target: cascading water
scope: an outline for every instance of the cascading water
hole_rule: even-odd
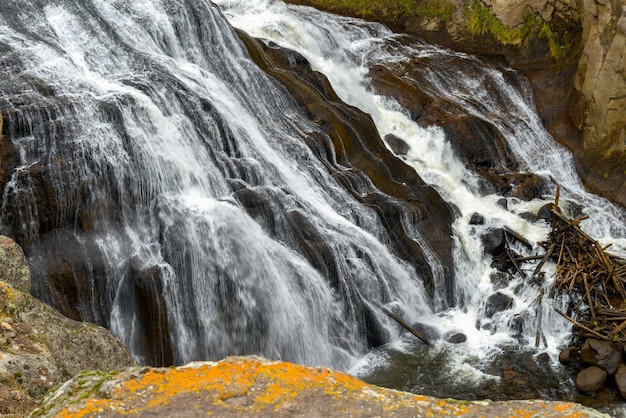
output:
[[[420,128],[396,100],[376,94],[367,73],[373,65],[391,66],[419,57],[425,69],[420,79],[433,93],[458,103],[474,116],[497,126],[525,170],[539,173],[562,188],[562,198],[576,201],[591,217],[582,227],[626,254],[625,212],[583,190],[567,154],[542,128],[526,89],[512,84],[501,70],[485,66],[475,59],[395,36],[382,26],[276,2],[218,0],[231,22],[254,36],[266,38],[301,53],[328,78],[341,99],[371,115],[382,138],[391,133],[407,142],[409,150],[400,157],[459,210],[453,226],[453,266],[445,266],[407,215],[401,217],[404,231],[422,250],[435,285],[430,295],[415,267],[392,252],[388,230],[374,210],[358,199],[360,192],[374,186],[360,183],[351,194],[339,180],[342,176],[364,183],[347,168],[333,175],[307,144],[308,139],[325,135],[317,124],[307,120],[287,92],[251,62],[244,47],[218,10],[208,2],[102,0],[14,1],[0,10],[1,100],[6,132],[17,151],[15,170],[5,187],[2,204],[3,230],[23,244],[33,269],[33,293],[54,305],[59,294],[70,300],[65,313],[106,325],[121,336],[140,360],[165,364],[251,353],[309,364],[330,365],[370,377],[384,368],[397,375],[410,375],[402,388],[451,396],[481,387],[474,397],[488,396],[496,377],[490,374],[489,363],[511,351],[532,351],[537,327],[542,330],[542,350],[553,357],[569,336],[569,325],[553,312],[551,298],[537,298],[552,280],[530,286],[518,277],[497,290],[512,299],[510,309],[485,317],[486,299],[496,291],[480,237],[488,228],[507,226],[535,242],[546,238],[547,224],[528,222],[518,215],[551,202],[551,197],[526,202],[509,198],[507,210],[496,203],[502,196],[481,193],[480,179],[458,160],[441,128]],[[443,337],[462,332],[468,342],[456,346],[442,340],[428,350],[403,337],[375,305],[380,303],[433,327]],[[456,282],[452,304],[441,279],[448,267]],[[469,222],[475,212],[487,219],[483,226]],[[365,354],[389,336],[393,343]]]
[[[281,2],[218,0],[232,24],[253,36],[269,40],[304,55],[314,69],[325,74],[335,90],[343,100],[372,115],[381,137],[391,134],[403,139],[410,148],[398,156],[410,165],[461,212],[454,224],[455,248],[456,307],[435,302],[435,314],[420,318],[421,322],[436,326],[442,335],[463,332],[468,338],[467,343],[457,347],[447,345],[427,350],[406,341],[397,343],[390,349],[374,350],[351,370],[377,383],[419,392],[426,391],[444,396],[494,396],[481,391],[489,392],[489,362],[496,358],[504,358],[513,351],[549,354],[555,366],[556,353],[569,339],[570,325],[556,314],[553,307],[563,308],[566,301],[542,296],[544,290],[549,296],[552,278],[533,285],[519,277],[499,290],[490,278],[493,268],[482,250],[481,235],[490,228],[506,226],[521,233],[532,242],[543,241],[548,230],[544,222],[529,223],[522,215],[553,201],[554,195],[527,201],[510,198],[506,209],[499,204],[501,196],[483,193],[479,179],[456,158],[448,139],[441,129],[421,127],[411,119],[410,112],[393,99],[376,94],[376,84],[370,79],[370,69],[378,65],[389,68],[418,61],[417,77],[422,89],[457,104],[471,115],[490,124],[504,137],[520,165],[519,170],[538,174],[548,180],[552,194],[558,185],[565,210],[580,210],[591,216],[581,227],[605,244],[611,243],[613,253],[626,255],[626,216],[623,210],[604,199],[586,192],[576,174],[571,154],[556,143],[543,127],[534,107],[529,84],[511,70],[489,66],[467,55],[446,50],[392,33],[380,25],[328,14],[307,7],[286,5]],[[511,308],[490,317],[485,316],[485,303],[496,289],[512,299]],[[470,220],[476,212],[487,220],[484,225],[474,225]],[[532,349],[539,337],[541,350]],[[551,396],[565,396],[554,392]]]
[[[248,59],[242,44],[215,6],[205,1],[192,2],[72,0],[57,2],[16,1],[4,6],[0,15],[0,43],[3,56],[2,107],[8,134],[20,157],[3,197],[4,230],[23,245],[33,268],[33,294],[54,305],[62,295],[70,300],[69,314],[111,327],[141,361],[178,364],[198,359],[216,359],[231,354],[255,354],[303,363],[348,367],[372,345],[372,329],[379,327],[381,334],[398,335],[385,316],[375,311],[375,303],[391,303],[412,318],[431,311],[416,270],[386,249],[387,234],[376,215],[345,192],[306,145],[304,138],[321,131],[300,114],[292,99]],[[323,259],[314,267],[303,254],[303,245],[319,251]]]

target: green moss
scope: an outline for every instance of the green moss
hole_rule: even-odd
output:
[[[451,21],[456,8],[454,5],[445,1],[433,0],[426,0],[417,5],[417,7],[412,11],[418,16],[431,19],[435,19],[439,21],[447,23]]]
[[[525,24],[520,28],[510,28],[498,20],[489,7],[478,0],[473,0],[471,6],[463,11],[467,20],[468,29],[471,34],[480,36],[489,35],[493,36],[501,45],[521,45],[526,37],[529,26]]]
[[[558,63],[562,63],[569,54],[571,50],[571,44],[567,42],[562,42],[558,33],[546,22],[542,21],[539,32],[539,36],[548,40],[549,45],[550,57]],[[567,32],[564,33],[566,36]]]

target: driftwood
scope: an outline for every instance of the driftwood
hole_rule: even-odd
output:
[[[554,275],[554,286],[557,291],[569,293],[574,301],[579,300],[571,308],[571,316],[557,309],[557,312],[575,325],[578,330],[578,337],[591,337],[614,342],[626,343],[626,259],[604,252],[609,246],[603,248],[597,241],[581,230],[579,224],[586,216],[575,219],[568,219],[558,207],[558,193],[552,208],[551,231],[546,242],[540,243],[547,251],[533,272],[534,275],[539,274],[546,261],[550,258],[556,262],[556,269]]]
[[[412,334],[420,340],[426,345],[430,345],[430,343],[427,339],[408,324],[397,315],[382,305],[377,303],[378,307],[388,316],[395,321]]]

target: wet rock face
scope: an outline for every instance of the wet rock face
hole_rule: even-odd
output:
[[[428,58],[414,59],[412,63],[397,63],[394,68],[387,68],[379,65],[371,68],[369,74],[378,93],[382,95],[392,97],[408,110],[412,118],[422,126],[441,126],[450,142],[452,150],[463,163],[483,179],[482,187],[485,193],[496,193],[525,200],[531,200],[540,196],[545,187],[543,179],[537,175],[519,172],[519,165],[509,148],[506,140],[493,125],[473,115],[453,101],[434,95],[426,89],[423,79],[428,71],[436,71],[432,66],[437,64],[428,62]],[[406,151],[396,137],[385,138],[392,149],[399,155],[404,155]],[[452,61],[449,65],[457,65],[459,69],[464,67],[463,63]]]
[[[307,143],[338,181],[359,201],[375,211],[389,235],[391,247],[398,256],[414,266],[421,276],[425,277],[427,289],[435,289],[434,278],[423,250],[406,234],[403,225],[404,219],[411,219],[423,233],[423,237],[440,258],[445,272],[445,285],[447,302],[452,305],[454,288],[452,272],[447,266],[452,265],[451,250],[452,246],[450,225],[453,218],[452,208],[408,166],[392,154],[385,146],[369,116],[341,102],[324,76],[312,70],[304,58],[292,51],[287,51],[272,44],[268,45],[239,33],[256,63],[270,75],[274,77],[288,89],[302,109],[321,127],[327,137],[311,136]],[[389,139],[401,153],[407,146],[400,137]],[[374,191],[368,186],[370,182],[378,189]]]
[[[49,396],[35,414],[44,417],[76,415],[87,416],[111,416],[131,412],[143,416],[161,417],[180,416],[198,417],[210,415],[224,417],[257,416],[287,417],[296,416],[320,417],[335,416],[386,416],[403,417],[428,416],[509,416],[520,411],[533,417],[564,416],[600,416],[597,412],[573,403],[537,401],[479,402],[461,402],[405,393],[369,385],[345,374],[321,368],[310,368],[283,362],[274,362],[259,358],[230,357],[218,363],[193,363],[186,367],[165,369],[133,368],[114,374],[83,374],[65,384]]]

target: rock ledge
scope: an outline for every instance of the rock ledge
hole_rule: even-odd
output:
[[[541,401],[477,402],[445,400],[391,390],[369,385],[344,373],[252,357],[230,357],[222,361],[194,363],[178,368],[131,368],[122,372],[108,373],[84,373],[69,381],[46,397],[41,407],[33,413],[33,417],[71,416],[76,417],[95,417],[129,415],[159,417],[180,416],[192,417],[209,416],[232,417],[236,416],[309,417],[350,416],[359,417],[382,416],[406,417],[451,416],[476,417],[480,416],[501,417],[602,417],[607,416],[574,403]]]

